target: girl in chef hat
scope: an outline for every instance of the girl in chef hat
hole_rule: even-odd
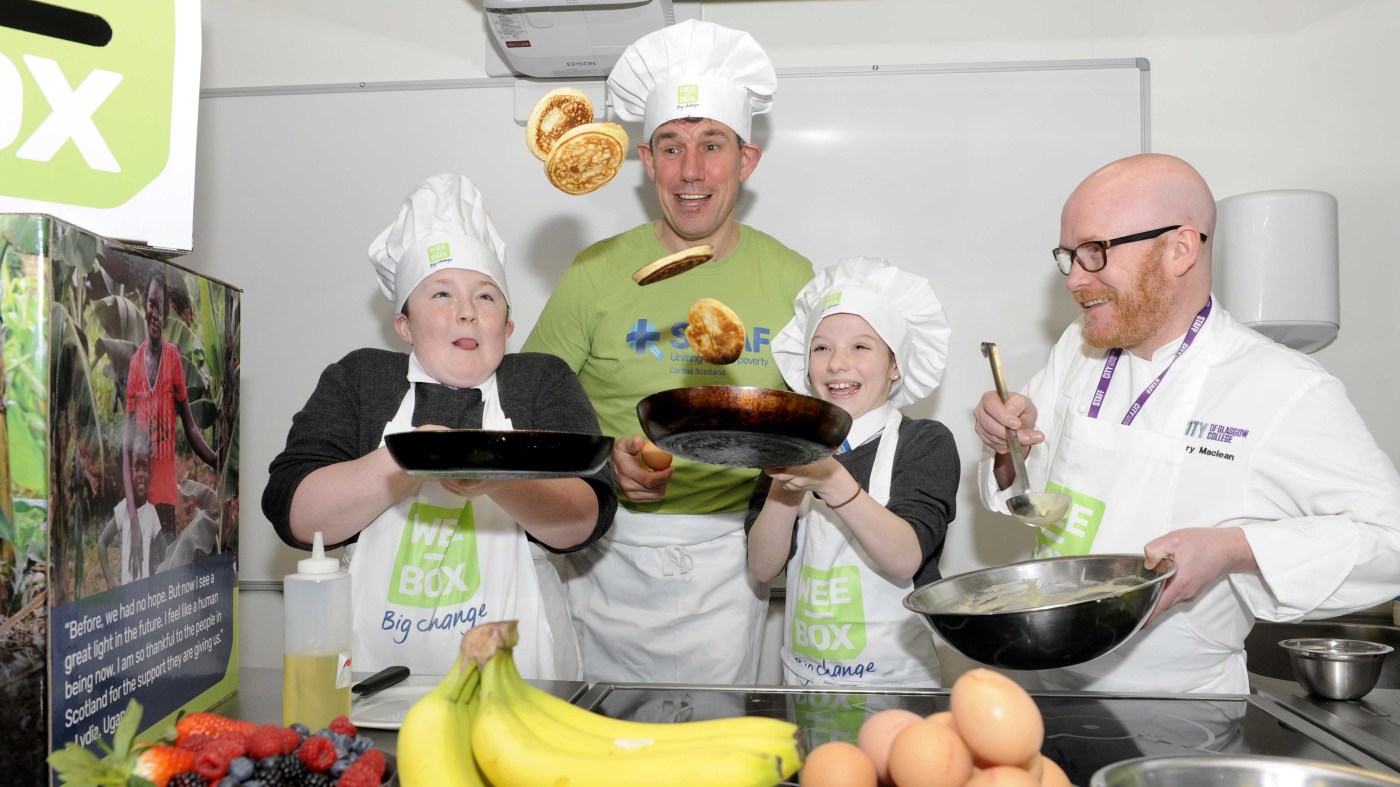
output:
[[[938,421],[904,417],[898,408],[922,400],[938,386],[945,365],[950,329],[942,307],[927,280],[877,259],[856,256],[821,271],[796,297],[794,317],[772,342],[773,356],[790,388],[835,404],[851,415],[854,424],[836,454],[810,465],[767,469],[760,478],[749,507],[749,563],[758,580],[767,581],[787,567],[787,586],[784,642],[781,650],[786,683],[793,685],[939,686],[940,671],[931,633],[901,602],[912,587],[940,578],[937,562],[949,523],[954,517],[960,463],[952,433]]]
[[[400,664],[419,674],[442,675],[452,666],[463,632],[484,620],[519,619],[521,635],[515,654],[525,676],[543,679],[578,679],[577,645],[557,574],[539,546],[560,552],[590,544],[609,526],[617,504],[609,468],[583,477],[494,480],[427,480],[406,473],[386,451],[384,436],[417,429],[463,428],[502,431],[521,429],[600,434],[596,416],[574,373],[561,360],[545,354],[504,352],[513,327],[504,268],[504,247],[471,180],[459,175],[438,175],[423,181],[403,202],[396,219],[370,245],[369,252],[383,294],[395,304],[394,328],[412,352],[358,349],[325,369],[307,405],[295,416],[285,450],[273,461],[262,507],[285,542],[306,549],[318,530],[327,545],[348,543],[354,614],[352,649],[356,669],[373,671]]]

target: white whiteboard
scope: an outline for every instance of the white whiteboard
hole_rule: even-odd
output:
[[[944,421],[957,437],[963,464],[962,489],[942,562],[945,575],[1030,556],[1031,530],[980,508],[974,485],[980,445],[972,431],[970,410],[991,379],[978,342],[998,341],[1010,384],[1019,387],[1041,366],[1054,339],[1077,312],[1047,251],[1058,243],[1059,205],[1083,176],[1110,160],[1149,149],[1148,68],[1143,59],[781,71],[773,113],[756,118],[754,135],[765,152],[737,207],[739,219],[775,236],[822,267],[851,254],[883,257],[930,278],[949,315],[954,336],[943,386],[908,413]],[[593,194],[571,198],[550,186],[514,120],[515,81],[481,79],[452,82],[208,91],[200,103],[194,250],[182,263],[243,288],[241,579],[250,583],[281,578],[301,554],[283,547],[259,509],[267,468],[324,366],[361,345],[403,349],[366,257],[366,245],[395,215],[401,199],[422,177],[458,171],[477,181],[508,248],[507,268],[517,328],[510,347],[517,350],[574,252],[657,215],[652,189],[634,153],[616,180]]]

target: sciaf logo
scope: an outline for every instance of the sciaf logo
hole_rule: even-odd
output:
[[[658,359],[665,357],[661,345],[662,334],[659,326],[642,317],[637,319],[635,323],[625,336],[625,340],[636,355],[649,354]],[[745,339],[745,352],[753,353],[760,352],[763,346],[771,344],[771,329],[756,325]],[[676,322],[670,328],[669,345],[676,350],[684,350],[690,348],[684,332],[688,325],[684,322]]]
[[[73,26],[101,32],[92,43],[79,43],[0,25],[0,183],[6,196],[95,208],[112,208],[127,202],[162,173],[170,156],[172,102],[176,54],[176,0],[141,0],[137,2],[98,2],[70,0],[67,8],[50,9],[60,18],[82,23]],[[100,18],[80,10],[84,5],[101,14]],[[110,40],[103,43],[100,38],[110,28]]]

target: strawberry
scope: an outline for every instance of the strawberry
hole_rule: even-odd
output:
[[[257,725],[251,722],[237,720],[209,712],[196,712],[184,716],[176,722],[177,741],[190,734],[202,734],[216,739],[227,733],[234,732],[244,735],[250,735]]]
[[[179,748],[186,749],[195,752],[200,751],[205,745],[216,740],[207,734],[199,733],[192,733],[179,736],[175,744]]]
[[[328,728],[333,732],[353,737],[358,734],[358,728],[344,715],[338,716],[329,723]]]
[[[191,770],[196,756],[194,752],[163,744],[146,747],[137,755],[136,764],[132,774],[154,783],[156,787],[166,787],[168,780],[175,774]]]
[[[334,745],[329,739],[317,736],[313,736],[307,739],[300,747],[297,752],[297,756],[305,763],[310,771],[317,772],[328,771],[337,759],[337,753]]]

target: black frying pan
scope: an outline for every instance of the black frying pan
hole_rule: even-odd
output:
[[[607,462],[614,438],[594,434],[532,430],[498,431],[459,429],[455,430],[420,430],[387,435],[384,440],[392,458],[410,474],[432,478],[514,480],[580,476],[596,472]]]
[[[636,407],[644,434],[662,449],[685,458],[710,464],[757,468],[792,466],[814,463],[832,453],[848,433],[853,420],[843,409],[814,397],[759,387],[725,386],[696,386],[663,391],[644,398]]]

